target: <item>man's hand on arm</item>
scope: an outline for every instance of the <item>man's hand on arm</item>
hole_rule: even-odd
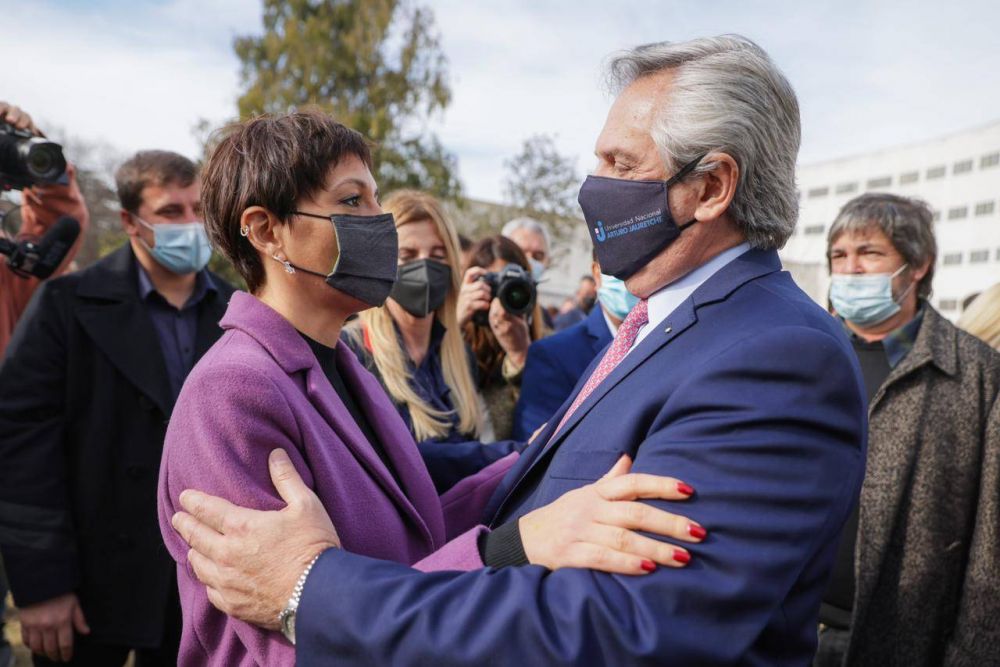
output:
[[[74,631],[83,635],[89,634],[90,631],[77,597],[73,592],[19,609],[19,616],[23,641],[34,653],[43,655],[53,661],[67,662],[73,657],[74,641]]]
[[[290,598],[297,581],[310,562],[320,553],[331,547],[340,547],[340,541],[335,528],[317,496],[304,484],[284,450],[274,450],[269,459],[271,477],[276,489],[288,506],[279,511],[256,511],[243,508],[216,497],[189,490],[181,494],[180,501],[186,511],[174,515],[172,525],[191,548],[187,558],[197,578],[206,585],[209,600],[220,610],[232,616],[268,629],[279,629],[278,617]]]

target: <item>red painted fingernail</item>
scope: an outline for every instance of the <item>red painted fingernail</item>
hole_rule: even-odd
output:
[[[701,540],[705,538],[708,532],[701,526],[693,523],[688,525],[688,529],[689,535],[696,539]]]
[[[643,560],[641,563],[641,567],[644,571],[649,572],[655,571],[657,565],[653,561],[649,560]]]
[[[675,561],[682,564],[686,564],[690,562],[691,558],[690,554],[687,552],[679,549],[675,549],[674,552],[673,557]]]
[[[678,492],[685,495],[691,495],[695,492],[694,488],[687,484],[682,482],[678,482],[677,487]]]

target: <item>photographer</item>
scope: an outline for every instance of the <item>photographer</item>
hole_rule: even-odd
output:
[[[53,276],[61,274],[74,258],[89,222],[89,215],[76,180],[76,170],[71,164],[67,166],[68,185],[42,184],[24,188],[22,192],[21,225],[16,234],[16,238],[40,238],[61,216],[70,216],[79,222],[81,231],[77,241]],[[20,278],[5,267],[0,269],[0,359],[2,359],[14,327],[41,281],[34,278]],[[29,115],[16,106],[0,101],[0,122],[6,123],[18,130],[24,130],[40,137],[45,135],[36,127]],[[0,234],[8,233],[4,229]]]
[[[489,274],[503,272],[512,264],[522,269],[527,279],[531,279],[531,267],[526,256],[516,243],[503,236],[492,236],[479,241],[471,252],[470,268],[466,271],[458,301],[458,321],[475,356],[478,376],[477,384],[485,403],[495,439],[506,440],[511,438],[513,427],[513,412],[519,396],[521,379],[528,349],[532,342],[545,336],[547,332],[539,305],[535,301],[526,315],[512,314],[505,309],[490,283],[483,279]]]
[[[68,253],[54,275],[62,273],[72,260],[79,248],[80,241],[89,221],[89,216],[75,177],[75,169],[69,164],[67,169],[68,185],[48,184],[24,188],[22,193],[21,226],[16,232],[17,239],[42,237],[61,216],[70,216],[77,220],[81,227],[81,233],[76,243]],[[35,278],[21,278],[3,266],[0,270],[0,359],[2,359],[14,328],[34,292],[41,281]],[[28,131],[36,136],[43,136],[29,115],[16,106],[0,100],[0,122],[5,123],[18,130]],[[7,591],[2,561],[0,561],[0,665],[5,665],[10,651],[3,634],[3,616]],[[0,226],[0,236],[7,236],[7,230]]]

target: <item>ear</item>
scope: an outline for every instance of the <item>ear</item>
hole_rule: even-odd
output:
[[[600,268],[600,264],[596,261],[592,261],[591,272],[596,284],[596,288],[600,289],[602,285],[602,276]]]
[[[123,229],[130,238],[136,238],[139,234],[139,226],[131,213],[121,208],[120,213],[120,218]]]
[[[739,178],[739,167],[734,158],[725,153],[711,153],[704,158],[703,163],[714,163],[715,168],[711,171],[700,174],[699,182],[700,186],[697,205],[694,216],[697,220],[702,221],[714,220],[722,216],[728,209],[734,197]]]
[[[251,206],[242,213],[240,220],[240,228],[248,230],[247,239],[255,249],[269,257],[277,255],[283,257],[283,237],[279,229],[285,226],[268,210],[259,206]]]
[[[931,260],[929,259],[924,261],[921,265],[914,267],[911,271],[914,281],[914,282],[919,283],[927,274],[931,265]]]

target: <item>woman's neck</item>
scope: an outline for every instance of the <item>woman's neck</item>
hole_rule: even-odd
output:
[[[326,304],[319,306],[302,298],[302,292],[291,294],[287,285],[275,282],[266,284],[256,293],[257,298],[280,314],[301,333],[328,347],[336,347],[343,326],[349,314]]]
[[[399,330],[402,338],[405,349],[414,366],[420,366],[428,354],[435,313],[422,318],[415,317],[397,304],[390,301],[386,305],[389,313]]]

